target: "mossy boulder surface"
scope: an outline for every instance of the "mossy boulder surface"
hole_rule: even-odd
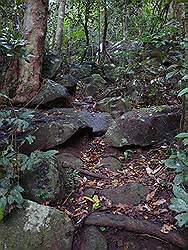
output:
[[[160,142],[166,141],[168,142],[172,140],[177,133],[179,129],[180,120],[181,116],[181,112],[179,106],[165,106],[163,107],[152,107],[145,110],[135,110],[127,112],[118,118],[114,120],[114,121],[111,125],[107,131],[105,135],[105,139],[109,146],[117,147],[121,147],[133,145],[140,146],[148,146],[153,145]]]
[[[26,208],[18,210],[3,222],[0,223],[0,249],[15,250],[53,250],[51,249],[60,250],[71,250],[74,228],[71,221],[68,216],[61,212],[53,208],[46,206],[40,205],[31,201],[27,201]]]

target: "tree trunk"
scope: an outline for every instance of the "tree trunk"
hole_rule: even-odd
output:
[[[59,11],[57,25],[55,37],[54,47],[54,51],[59,52],[61,52],[61,48],[63,39],[64,23],[65,13],[65,8],[66,0],[59,0]]]
[[[188,73],[188,2],[186,1],[184,2],[185,12],[185,36],[184,43],[186,43],[185,46],[185,58],[186,76]],[[188,131],[188,94],[186,94],[183,99],[183,129],[184,131]],[[186,80],[185,83],[185,87],[187,87],[188,89],[188,80]]]
[[[19,85],[16,91],[16,94],[13,100],[15,104],[23,104],[29,101],[36,95],[40,88],[43,83],[41,76],[42,61],[44,50],[45,40],[47,25],[48,4],[48,0],[26,0],[26,6],[27,6],[24,18],[24,37],[28,44],[25,47],[27,55],[27,59],[21,58],[20,61],[20,70],[18,83]]]
[[[85,59],[89,46],[90,42],[89,31],[88,25],[90,16],[90,11],[91,5],[90,0],[88,0],[86,4],[85,15],[85,20],[83,25],[86,39],[86,46],[83,54],[81,58],[81,62],[82,64]]]
[[[107,41],[108,25],[108,13],[106,0],[105,0],[104,5],[104,20],[103,31],[102,46],[102,61],[106,61],[105,60],[106,55],[108,55],[106,49]]]

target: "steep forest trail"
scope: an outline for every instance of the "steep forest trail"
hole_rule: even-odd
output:
[[[186,232],[177,226],[174,212],[169,209],[170,201],[173,195],[172,188],[172,182],[176,172],[169,169],[163,163],[178,146],[174,137],[178,133],[181,116],[181,101],[177,97],[177,88],[178,74],[169,79],[165,78],[169,68],[161,63],[147,59],[150,66],[146,71],[145,66],[138,65],[131,74],[125,73],[119,78],[116,65],[107,64],[104,68],[92,62],[85,62],[85,65],[74,65],[66,75],[60,67],[55,77],[46,76],[47,81],[30,104],[32,108],[9,108],[8,116],[24,117],[24,111],[28,115],[26,119],[28,125],[26,129],[18,130],[17,137],[18,142],[22,141],[25,134],[35,136],[32,144],[25,142],[18,147],[24,154],[33,155],[37,154],[39,150],[48,154],[49,150],[57,150],[55,158],[48,160],[31,170],[24,172],[20,182],[25,191],[24,198],[34,202],[29,203],[31,216],[38,223],[38,211],[46,211],[47,217],[49,210],[54,211],[57,220],[51,220],[50,225],[53,243],[61,246],[67,242],[68,249],[77,250],[134,250],[147,249],[177,250],[186,249]],[[28,235],[22,230],[28,217],[28,208],[10,219],[10,230],[14,229],[14,225],[20,220],[19,233],[26,243],[25,237],[32,237],[33,233]],[[36,245],[45,243],[42,230],[36,237]],[[6,125],[1,127],[0,136],[6,139],[8,130]],[[42,216],[43,221],[38,224],[48,226],[48,218]],[[6,232],[2,241],[7,241]],[[18,243],[16,234],[14,240]],[[7,231],[1,228],[2,232]],[[73,247],[72,240],[74,234]]]
[[[87,96],[85,89],[89,85],[84,86],[82,80],[74,96],[74,109],[78,112],[85,112],[86,120],[90,120],[91,127],[93,127],[93,132],[86,130],[77,133],[72,137],[62,146],[58,147],[60,161],[67,172],[68,180],[65,186],[71,190],[62,204],[59,204],[58,209],[67,213],[71,219],[72,218],[76,225],[73,249],[77,250],[92,249],[107,249],[111,250],[140,249],[181,249],[185,244],[181,230],[177,226],[174,218],[174,214],[169,208],[170,200],[172,197],[172,181],[174,177],[174,172],[167,170],[162,161],[170,155],[172,146],[176,148],[176,143],[172,140],[167,142],[163,141],[152,145],[129,145],[118,148],[109,145],[105,138],[105,134],[111,123],[107,124],[105,113],[101,110],[96,96]],[[106,82],[106,89],[113,93],[110,98],[117,98],[117,90],[120,91],[120,97],[125,93],[117,88],[116,84]],[[153,100],[157,103],[162,104],[167,100],[170,105],[175,104],[176,107],[179,101],[175,98],[164,95],[165,101],[159,98]],[[115,119],[121,115],[122,104],[116,106],[116,103],[112,105],[112,110],[115,106]],[[163,117],[162,125],[164,132],[168,129],[168,125],[164,128],[169,121]],[[168,114],[175,113],[175,122],[180,119],[175,110],[171,110]],[[89,87],[89,92],[96,91],[95,86]],[[136,108],[140,107],[139,101],[133,104]],[[140,129],[136,124],[132,124],[134,130]],[[163,112],[160,107],[155,112]],[[153,125],[158,126],[156,120]],[[142,102],[141,107],[144,106]]]

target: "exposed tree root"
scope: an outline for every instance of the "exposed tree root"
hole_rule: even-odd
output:
[[[185,237],[185,235],[180,235],[178,232],[172,231],[167,234],[161,232],[161,230],[162,226],[155,224],[145,220],[140,220],[128,217],[129,216],[109,213],[102,213],[96,212],[91,214],[86,218],[84,223],[88,225],[106,226],[111,227],[123,228],[128,231],[135,232],[133,233],[145,234],[156,237],[162,240],[164,240],[176,246],[186,249],[187,243],[188,243]]]

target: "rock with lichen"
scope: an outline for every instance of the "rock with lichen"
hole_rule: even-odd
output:
[[[53,208],[46,206],[40,205],[31,201],[27,201],[25,209],[16,210],[6,221],[0,223],[0,249],[17,250],[32,250],[36,249],[41,250],[49,250],[53,249],[60,250],[71,250],[74,230],[71,220],[69,219],[67,215]]]

